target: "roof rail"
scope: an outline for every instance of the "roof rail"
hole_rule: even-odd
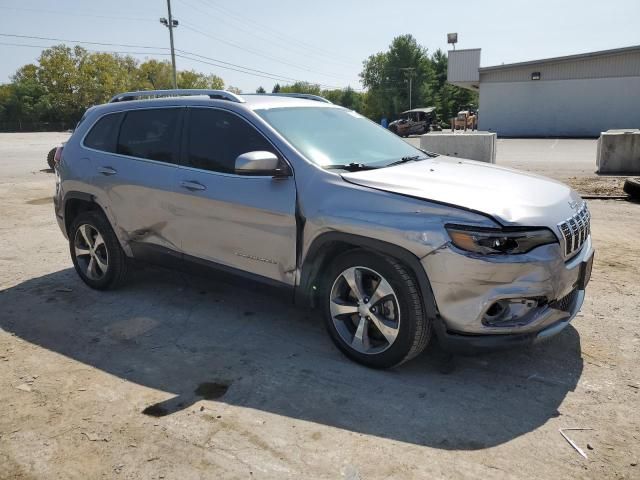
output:
[[[239,103],[246,103],[242,97],[231,92],[222,90],[200,89],[173,89],[171,90],[148,90],[127,92],[116,95],[110,99],[109,103],[113,103],[126,101],[155,98],[166,97],[195,96],[201,95],[208,96],[212,99],[219,99],[231,101]]]
[[[243,94],[246,95],[259,95],[274,96],[289,97],[298,98],[316,101],[332,104],[332,102],[325,98],[321,96],[311,94],[297,93],[264,93],[260,94],[256,93],[256,94],[250,93],[252,94]]]

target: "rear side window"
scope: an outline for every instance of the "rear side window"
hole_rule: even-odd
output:
[[[127,112],[120,129],[120,133],[117,143],[117,153],[135,157],[160,161],[170,163],[177,163],[177,146],[179,139],[178,124],[181,108],[165,109],[133,110]]]
[[[219,110],[203,108],[190,108],[189,127],[187,138],[187,164],[192,167],[213,171],[227,173],[235,173],[235,158],[243,153],[254,151],[268,151],[278,155],[273,146],[251,125],[236,115]]]
[[[84,145],[89,148],[114,153],[116,150],[118,131],[123,115],[122,113],[116,113],[107,115],[98,120],[87,135],[84,141]]]

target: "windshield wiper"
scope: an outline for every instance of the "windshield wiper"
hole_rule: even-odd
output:
[[[412,156],[406,156],[401,158],[400,160],[392,162],[384,166],[387,167],[393,166],[413,161],[423,160],[430,157],[424,157],[420,155],[416,155]]]
[[[359,163],[354,162],[347,164],[337,164],[323,165],[323,169],[341,169],[351,171],[372,170],[380,167],[376,167]]]
[[[421,148],[418,148],[418,150],[419,150],[427,155],[428,157],[433,158],[437,157],[440,155],[437,153],[428,151]]]

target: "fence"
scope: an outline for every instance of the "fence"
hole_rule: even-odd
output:
[[[75,127],[75,123],[69,122],[23,122],[13,121],[11,122],[0,122],[0,132],[31,132],[54,131],[65,131],[73,129]]]

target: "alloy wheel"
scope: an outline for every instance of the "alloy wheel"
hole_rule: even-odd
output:
[[[330,294],[330,311],[333,323],[338,333],[344,342],[359,353],[368,354],[378,354],[388,349],[395,341],[398,335],[400,326],[400,311],[397,295],[387,280],[377,272],[366,267],[354,266],[343,271],[334,281]]]
[[[76,258],[79,266],[87,277],[92,280],[100,280],[105,276],[108,270],[109,260],[108,251],[102,235],[95,227],[89,224],[82,224],[76,231],[74,239],[74,249]]]

